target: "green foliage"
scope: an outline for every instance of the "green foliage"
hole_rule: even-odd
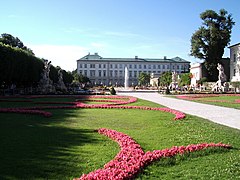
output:
[[[18,47],[13,47],[9,45],[6,45],[0,42],[0,85],[4,84],[8,86],[10,86],[12,83],[18,86],[22,86],[26,87],[31,86],[37,86],[38,83],[41,77],[41,73],[43,72],[44,65],[43,61],[45,60],[36,57],[31,53]],[[53,81],[55,83],[59,82],[58,81],[58,71],[61,67],[57,67],[51,66],[50,71],[50,77]],[[69,84],[73,81],[73,76],[69,72],[63,71],[63,79],[65,83]]]
[[[43,62],[38,58],[29,53],[24,50],[17,48],[11,47],[11,46],[0,43],[0,84],[4,83],[3,82],[7,85],[11,85],[13,83],[17,85],[29,86],[30,85],[36,85],[37,83],[40,79],[40,75],[43,69]]]
[[[139,74],[138,81],[140,85],[145,85],[145,86],[149,84],[150,82],[150,74],[144,73],[146,72],[142,72]]]
[[[19,48],[26,51],[31,54],[34,55],[33,51],[25,46],[21,40],[17,37],[14,37],[10,34],[5,33],[1,34],[0,38],[0,42],[1,42],[6,45],[10,45],[8,46]]]
[[[208,10],[200,14],[200,16],[203,21],[203,25],[192,35],[191,40],[191,55],[197,58],[203,59],[205,60],[204,64],[209,74],[207,78],[210,81],[216,81],[218,73],[217,69],[217,65],[221,60],[224,53],[224,48],[229,44],[231,36],[231,31],[234,24],[232,17],[225,9],[221,9],[218,14],[212,10]]]
[[[189,85],[191,84],[191,75],[193,74],[189,73],[184,73],[180,75],[180,84],[178,85],[182,86]]]
[[[240,88],[240,82],[231,82],[231,85],[236,88]]]
[[[110,88],[110,94],[112,95],[116,95],[116,92],[114,87],[112,85]]]
[[[89,83],[91,82],[89,78],[81,74],[79,74],[75,71],[74,73],[73,71],[73,79],[74,83],[80,83],[84,84]]]
[[[172,81],[172,73],[170,72],[163,72],[159,78],[159,85],[162,86],[169,86]]]
[[[197,83],[203,85],[204,82],[207,82],[207,78],[205,77],[201,78],[201,79],[197,81]]]

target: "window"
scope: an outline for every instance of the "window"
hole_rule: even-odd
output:
[[[161,69],[161,65],[158,65],[158,69]]]
[[[156,65],[153,65],[153,69],[156,69]]]
[[[100,69],[98,75],[99,73],[99,77],[101,77],[101,71]]]
[[[90,64],[90,68],[95,68],[95,64]]]
[[[236,76],[236,69],[234,69],[234,71],[233,75]]]
[[[101,68],[101,64],[99,64],[99,68]]]
[[[103,77],[106,77],[106,70],[103,70]]]
[[[119,72],[119,76],[123,76],[123,71],[121,69]]]
[[[129,71],[129,77],[132,77],[132,71]]]
[[[115,68],[118,68],[118,64],[115,64]]]
[[[140,65],[139,63],[139,69],[143,68],[142,67],[141,63]]]
[[[110,64],[110,68],[113,68],[113,66],[114,65]]]
[[[116,70],[114,72],[116,78],[118,75],[118,71]]]
[[[137,65],[135,63],[134,68],[137,69]]]
[[[103,68],[106,68],[106,64],[103,64]]]
[[[165,65],[163,65],[162,68],[165,69]]]
[[[95,70],[90,70],[90,77],[94,77],[95,75]]]
[[[87,64],[84,64],[84,67],[87,68]]]
[[[130,63],[129,68],[132,68],[132,64],[131,65]]]
[[[233,59],[234,62],[236,62],[236,54],[234,54]]]
[[[113,75],[113,71],[111,69],[109,72],[109,76],[112,77]]]
[[[122,68],[124,66],[121,64],[119,64],[119,68]]]
[[[146,65],[144,65],[144,69],[146,69]]]
[[[148,65],[148,69],[151,69],[151,65]]]
[[[79,64],[79,68],[82,68],[82,64]]]
[[[84,73],[85,76],[87,76],[87,70],[85,70]]]
[[[137,71],[134,71],[134,76],[136,79],[137,75]]]

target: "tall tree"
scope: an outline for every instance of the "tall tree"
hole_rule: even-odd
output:
[[[216,81],[218,73],[217,69],[217,65],[221,60],[224,53],[224,48],[229,44],[231,36],[231,32],[232,28],[235,23],[232,18],[232,15],[222,8],[219,12],[219,14],[212,10],[207,10],[199,15],[203,22],[202,26],[192,35],[191,40],[191,55],[197,58],[204,60],[204,64],[208,72],[208,77],[207,77],[209,81]]]
[[[138,81],[140,85],[148,85],[150,82],[150,74],[149,74],[142,72],[139,74]]]
[[[8,46],[19,48],[24,50],[28,52],[33,55],[34,55],[33,51],[25,46],[21,40],[17,37],[12,36],[11,34],[4,33],[2,34],[1,34],[0,38],[0,42],[1,42],[6,45],[10,45]]]
[[[162,86],[169,86],[172,81],[172,73],[170,72],[163,72],[159,78],[159,85]]]

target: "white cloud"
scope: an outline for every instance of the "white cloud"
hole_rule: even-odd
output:
[[[80,46],[66,45],[47,45],[41,44],[43,45],[28,45],[28,47],[32,47],[31,48],[37,57],[47,59],[52,62],[53,65],[55,66],[59,66],[63,69],[69,71],[75,70],[77,68],[77,64],[76,60],[79,59],[87,54],[89,50],[86,48]]]

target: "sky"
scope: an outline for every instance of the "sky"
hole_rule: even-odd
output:
[[[220,9],[225,9],[232,15],[235,25],[232,30],[230,46],[240,42],[240,0],[234,0],[149,0],[51,0],[2,0],[0,14],[0,34],[7,33],[19,38],[28,48],[32,49],[37,57],[50,60],[54,66],[59,66],[64,70],[72,71],[77,68],[77,60],[89,53],[93,54],[97,53],[101,56],[107,58],[133,58],[137,56],[140,58],[163,58],[165,55],[168,58],[180,57],[191,62],[200,62],[200,60],[189,55],[191,46],[190,40],[192,35],[202,24],[200,17],[201,13],[210,9],[219,12]],[[229,57],[229,49],[226,47],[224,57]]]

